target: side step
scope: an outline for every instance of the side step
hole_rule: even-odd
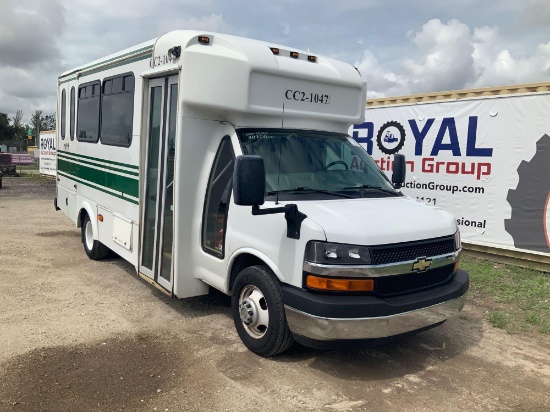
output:
[[[138,275],[144,280],[168,296],[172,298],[174,297],[173,293],[172,292],[167,290],[159,284],[147,276],[138,271]]]

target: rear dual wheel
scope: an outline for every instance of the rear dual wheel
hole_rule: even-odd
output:
[[[285,351],[292,345],[293,339],[286,320],[280,284],[272,272],[265,266],[251,266],[240,272],[234,283],[232,297],[232,314],[236,329],[242,341],[249,350],[261,356],[267,357],[275,355]]]
[[[86,253],[89,258],[93,260],[100,260],[106,258],[110,253],[110,249],[97,240],[94,240],[94,236],[93,227],[90,219],[87,213],[83,218],[81,227],[82,241]]]

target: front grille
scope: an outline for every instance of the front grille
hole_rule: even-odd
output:
[[[455,251],[454,236],[434,239],[423,241],[402,243],[391,245],[386,245],[378,247],[375,246],[371,247],[372,257],[372,263],[376,265],[415,260],[417,257],[428,257],[441,255],[451,253]]]
[[[375,278],[375,294],[382,297],[387,297],[411,292],[436,286],[445,283],[452,277],[454,264],[422,272],[415,272],[406,274]]]

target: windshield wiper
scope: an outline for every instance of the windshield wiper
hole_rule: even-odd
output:
[[[366,184],[362,185],[361,185],[346,187],[344,187],[343,190],[358,189],[369,189],[376,190],[391,194],[396,196],[400,196],[400,192],[395,191],[383,188],[379,186],[374,186]]]
[[[322,189],[314,189],[307,187],[298,187],[291,189],[287,189],[267,192],[267,195],[273,195],[282,193],[301,192],[310,192],[326,194],[349,199],[354,198],[351,196],[335,192]]]

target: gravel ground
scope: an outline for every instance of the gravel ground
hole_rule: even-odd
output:
[[[462,314],[439,327],[388,345],[352,351],[317,351],[296,345],[285,355],[269,359],[260,358],[243,348],[231,320],[229,299],[216,291],[205,297],[183,300],[170,299],[139,278],[131,265],[119,258],[98,262],[87,259],[80,241],[80,233],[64,215],[53,208],[55,181],[35,178],[5,178],[0,197],[0,411],[396,411],[550,411],[550,335],[510,335],[487,324],[481,302],[470,301]]]

